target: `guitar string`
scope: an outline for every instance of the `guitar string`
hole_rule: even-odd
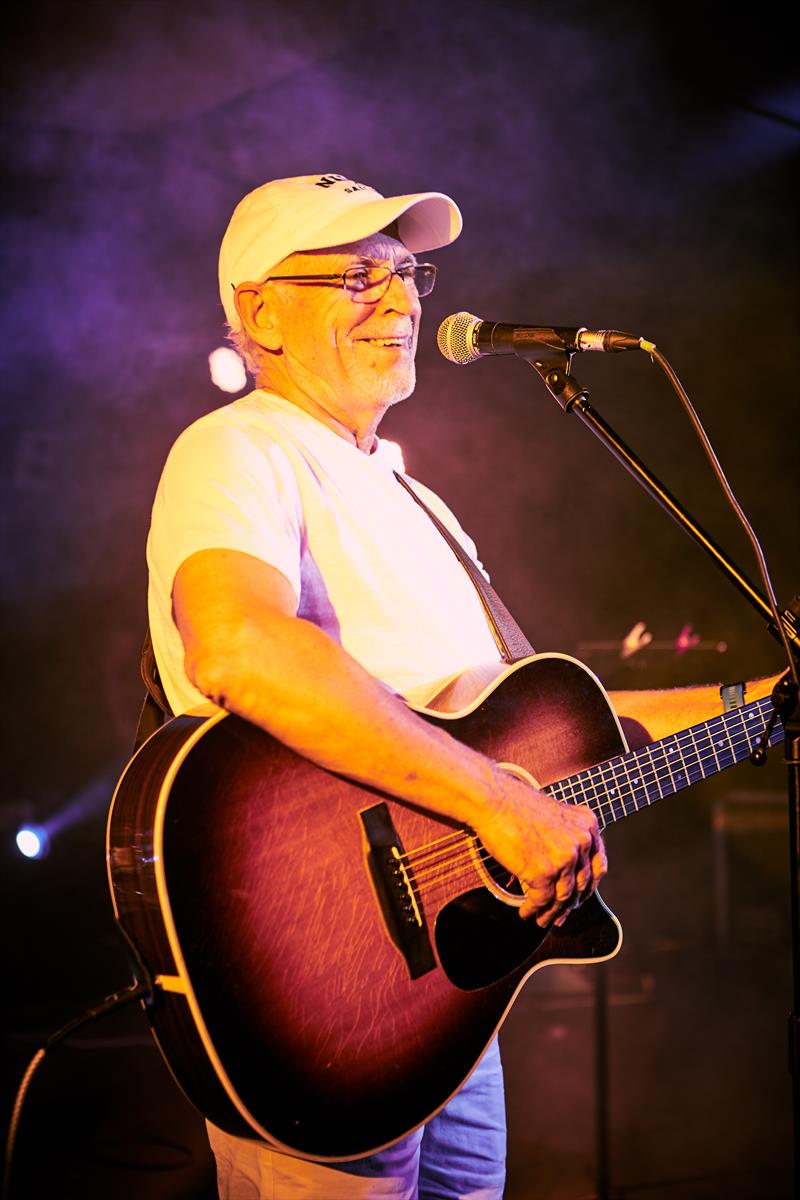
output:
[[[436,854],[420,856],[421,867],[409,861],[416,856],[414,852],[397,857],[405,860],[410,865],[415,883],[422,881],[433,875],[438,879],[447,878],[453,867],[462,863],[468,863],[474,866],[476,856],[487,865],[487,870],[491,871],[496,866],[502,874],[510,874],[505,868],[489,855],[475,834],[462,830],[448,837],[458,838],[455,845],[441,849]]]
[[[454,880],[467,877],[475,873],[463,867],[453,871],[447,876],[441,879],[429,881],[421,885],[418,890],[420,894],[429,896],[446,883],[450,883]],[[476,878],[476,885],[481,882],[478,876]]]
[[[483,883],[477,870],[474,859],[470,858],[468,867],[464,865],[458,866],[448,873],[432,880],[426,881],[419,886],[418,891],[428,895],[441,886],[461,877],[477,876],[477,882]],[[483,861],[487,872],[500,889],[508,891],[508,884],[516,878],[499,863],[495,860]]]
[[[437,870],[440,865],[446,865],[451,859],[453,852],[459,853],[470,838],[475,839],[475,835],[466,830],[461,840],[453,845],[438,851],[434,854],[425,855],[418,859],[412,854],[404,856],[407,864],[416,874]]]
[[[421,849],[428,849],[455,838],[463,836],[463,829],[459,828],[446,835],[440,837],[431,842],[425,844]]]
[[[683,737],[685,741],[688,731],[683,731],[656,744],[665,758],[660,765],[653,760],[651,747],[643,748],[649,760],[649,770],[641,770],[642,763],[632,755],[639,768],[635,782],[631,777],[626,764],[625,769],[628,780],[621,781],[615,777],[615,771],[623,762],[627,754],[596,765],[565,780],[558,781],[548,786],[545,791],[556,793],[568,784],[574,793],[577,782],[584,778],[589,786],[580,788],[580,796],[555,795],[557,799],[574,804],[594,801],[601,812],[605,808],[610,809],[610,815],[615,818],[613,803],[621,803],[627,816],[626,798],[622,795],[615,800],[609,799],[603,800],[597,795],[598,783],[608,785],[602,773],[610,771],[616,783],[627,783],[630,790],[630,798],[637,804],[636,787],[643,789],[648,803],[652,802],[646,791],[654,782],[658,788],[660,798],[665,794],[659,784],[667,780],[671,786],[669,794],[681,789],[675,786],[674,776],[668,759],[665,743]],[[452,850],[462,851],[459,843],[474,840],[479,853],[486,853],[474,836],[460,831],[454,831],[398,857],[414,868],[415,879],[422,879],[443,867],[451,868],[461,857],[452,858]],[[744,727],[744,713],[741,713],[742,729],[732,737],[729,729],[724,729],[729,743],[729,752],[733,754],[743,746],[750,748],[754,743],[754,735],[764,731]],[[711,731],[706,734],[709,739],[709,747],[697,752],[696,761],[704,778],[703,767],[709,763],[714,764],[715,772],[720,769],[718,756],[711,740]],[[762,706],[759,702],[750,713],[763,716]],[[593,781],[590,774],[598,770],[600,778]],[[680,761],[688,778],[686,765],[681,754]],[[454,847],[446,847],[441,844],[455,841]],[[426,864],[426,869],[422,870],[414,864]],[[437,846],[441,847],[432,854],[428,850]],[[474,861],[470,852],[469,861]]]
[[[675,786],[672,765],[666,757],[665,743],[673,739],[664,739],[654,745],[664,756],[664,762],[656,763],[654,756],[654,747],[646,747],[630,756],[636,766],[630,768],[627,754],[593,766],[566,779],[555,782],[544,789],[567,803],[576,804],[593,801],[601,811],[606,808],[615,819],[614,805],[622,803],[625,808],[626,795],[637,804],[636,789],[645,791],[654,784],[658,787],[659,798],[683,789]],[[704,769],[710,763],[715,773],[722,769],[714,745],[710,743],[711,734],[707,734],[710,745],[697,750],[688,769],[682,754],[679,760],[687,779],[687,785],[700,781],[690,779],[690,768],[695,765],[700,768],[700,778],[707,778]],[[737,762],[736,752],[744,748],[750,750],[764,729],[754,729],[751,724],[750,729],[745,728],[732,736],[726,731],[729,747],[721,747],[722,755],[732,754],[731,766]],[[618,785],[619,795],[608,799],[600,798],[598,785],[607,792],[611,781]],[[675,740],[684,739],[684,746],[688,743],[687,730],[672,736]],[[637,754],[646,756],[648,766],[642,770],[643,765]],[[666,791],[659,786],[663,781],[671,784]],[[625,777],[620,777],[620,768],[624,769]],[[631,770],[637,770],[635,782]],[[683,750],[679,743],[674,749]],[[651,803],[651,797],[646,795],[647,802]]]
[[[447,860],[425,870],[413,872],[413,883],[425,889],[437,885],[461,874],[468,874],[466,867],[476,869],[476,857],[498,885],[502,886],[501,879],[505,876],[512,880],[517,877],[490,855],[474,835],[466,835],[465,842],[470,843],[461,848]]]
[[[457,850],[451,857],[440,862],[434,866],[419,870],[414,870],[413,877],[414,883],[449,870],[455,865],[463,863],[474,863],[476,847],[465,845]]]
[[[437,888],[458,878],[476,875],[480,879],[474,856],[470,854],[468,858],[454,861],[450,870],[431,879],[426,879],[420,882],[414,880],[419,892],[429,894]],[[501,880],[504,875],[513,880],[514,876],[494,860],[486,861],[484,860],[487,872],[498,886],[503,887]],[[495,874],[495,870],[500,870],[500,875]]]
[[[421,861],[426,864],[421,868],[412,865],[412,882],[423,890],[464,874],[468,874],[467,866],[475,871],[477,858],[487,872],[500,887],[502,877],[515,878],[512,873],[489,854],[480,842],[476,835],[463,831],[457,831],[452,835],[438,841],[457,839],[456,844],[450,847],[441,849],[434,855],[424,856]],[[413,855],[400,856],[409,860]]]
[[[400,855],[399,859],[410,863],[412,859],[419,863],[430,861],[448,853],[450,847],[442,846],[442,842],[450,842],[454,839],[460,840],[469,835],[464,829],[460,829],[450,834],[429,843],[424,844],[407,853]],[[428,852],[434,847],[440,847],[431,853]]]

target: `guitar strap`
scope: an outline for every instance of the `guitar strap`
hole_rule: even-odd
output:
[[[466,572],[477,592],[484,610],[488,624],[503,660],[509,663],[536,653],[518,624],[477,565],[443,523],[429,508],[400,473],[394,471],[395,477],[429,518],[446,541]]]
[[[134,754],[148,737],[158,729],[165,721],[174,715],[163,688],[157,666],[148,623],[140,658],[140,673],[146,689],[135,736],[133,750]]]
[[[395,477],[435,526],[461,564],[479,596],[490,629],[503,660],[510,663],[533,654],[534,650],[518,624],[476,564],[442,522],[423,501],[400,473],[394,471]],[[134,742],[134,752],[173,714],[161,682],[148,625],[140,659],[140,673],[146,688]]]

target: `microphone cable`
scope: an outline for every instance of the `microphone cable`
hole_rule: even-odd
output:
[[[126,987],[108,996],[101,1002],[78,1017],[71,1020],[47,1039],[30,1060],[15,1096],[5,1147],[3,1184],[0,1194],[1,1200],[9,1200],[12,1164],[18,1128],[23,1107],[30,1085],[47,1052],[84,1025],[109,1013],[141,999],[153,1001],[153,984],[147,975],[143,980],[136,980]]]
[[[775,594],[765,557],[761,545],[728,480],[699,417],[677,374],[666,358],[653,343],[649,342],[642,347],[662,370],[676,393],[693,427],[697,437],[728,502],[750,542],[754,552],[774,623],[786,655],[790,674],[795,687],[800,691],[800,682],[798,678],[798,663],[789,641],[783,617],[779,612]]]

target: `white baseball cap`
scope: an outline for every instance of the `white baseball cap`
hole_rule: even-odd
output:
[[[399,238],[412,253],[435,249],[453,242],[462,229],[462,215],[453,200],[439,192],[426,192],[386,198],[369,186],[333,173],[289,178],[269,182],[248,193],[236,207],[223,238],[219,258],[220,297],[229,325],[236,330],[241,324],[234,302],[234,288],[245,281],[261,281],[275,265],[294,252],[344,245],[372,235],[397,220]]]

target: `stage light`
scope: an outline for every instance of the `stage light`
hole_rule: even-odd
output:
[[[49,852],[49,837],[46,830],[38,826],[22,826],[16,834],[16,845],[21,854],[30,859],[41,859]]]
[[[232,394],[243,390],[247,383],[246,369],[243,361],[232,348],[221,346],[210,353],[208,357],[210,371],[212,382],[222,391]]]

